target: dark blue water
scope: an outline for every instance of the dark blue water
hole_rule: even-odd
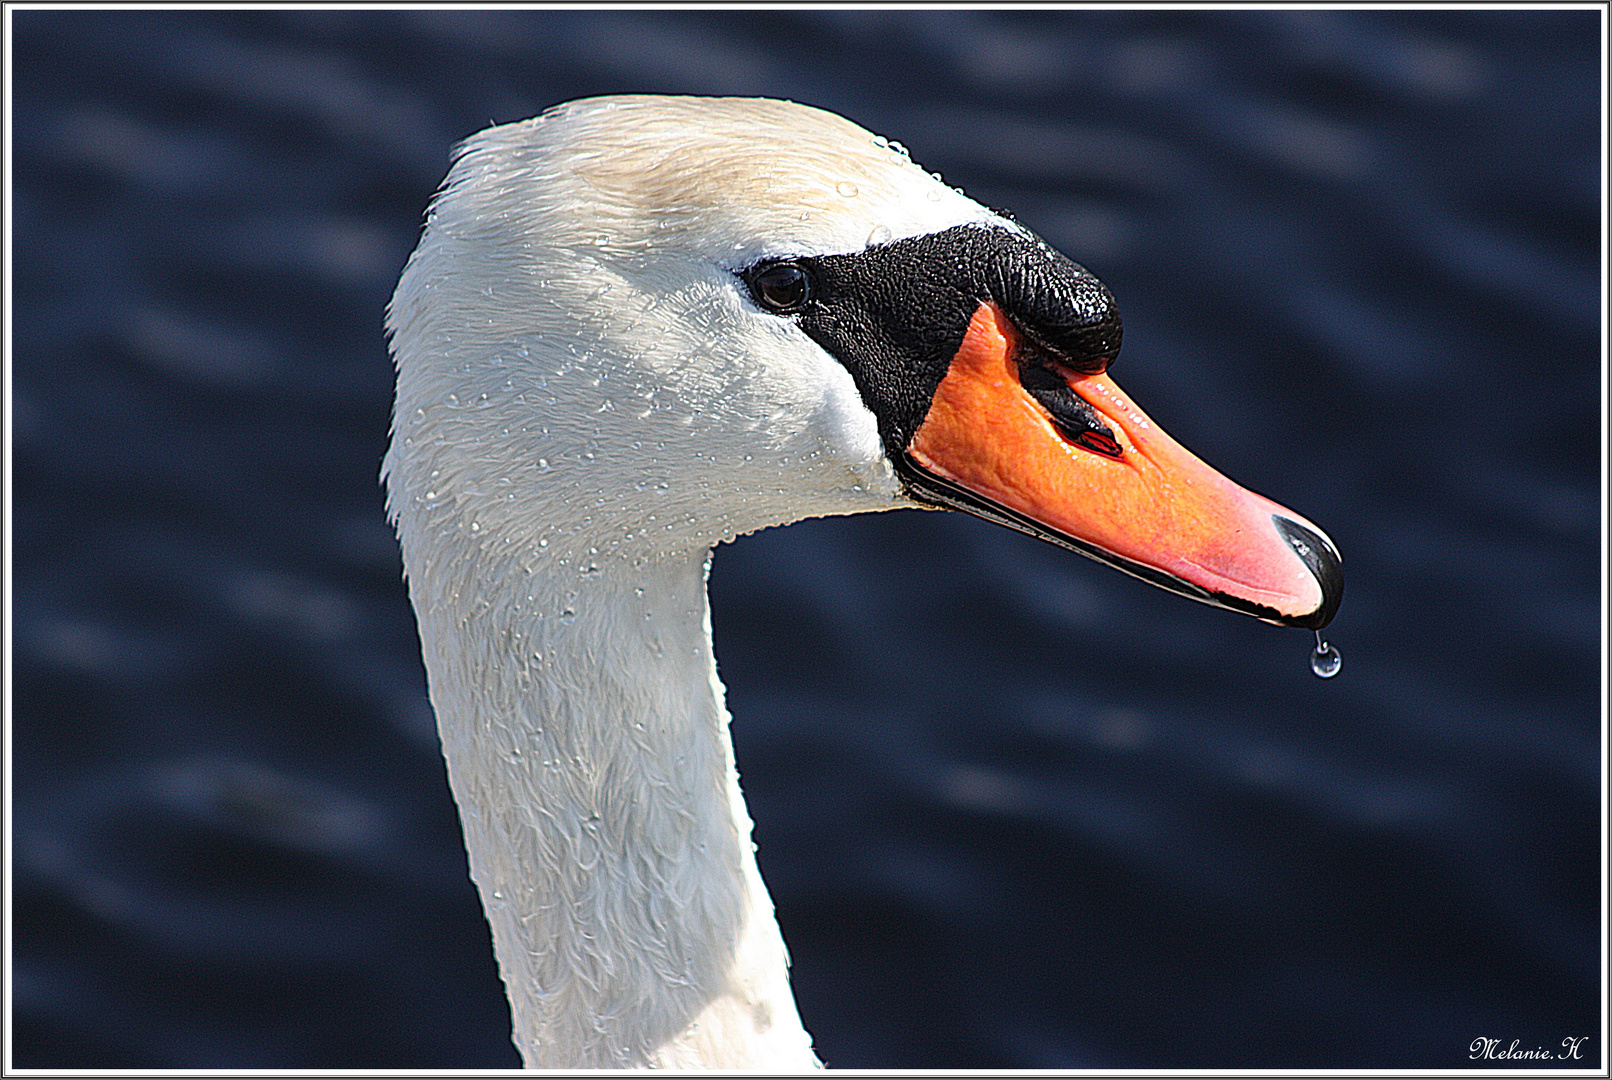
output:
[[[1346,660],[1331,683],[1308,672],[1309,636],[1189,603],[1057,549],[960,515],[905,513],[800,524],[719,550],[712,583],[718,649],[762,862],[794,960],[800,1011],[830,1065],[881,1067],[1467,1067],[1475,1039],[1553,1052],[1582,1036],[1581,1066],[1600,1066],[1600,14],[1596,12],[92,12],[14,11],[13,1050],[17,1067],[482,1067],[515,1064],[506,1011],[444,779],[412,623],[376,480],[391,396],[380,314],[456,139],[576,96],[625,91],[766,94],[827,106],[906,144],[918,161],[1028,224],[1106,280],[1126,319],[1117,379],[1168,431],[1227,474],[1322,524],[1344,552],[1348,586],[1331,638]]]

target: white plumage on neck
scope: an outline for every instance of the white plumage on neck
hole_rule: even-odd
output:
[[[754,863],[711,650],[703,552],[665,555],[639,564],[604,559],[596,572],[514,559],[498,567],[513,585],[491,604],[434,603],[419,623],[474,877],[482,893],[514,1011],[516,1041],[531,1065],[716,1065],[739,1068],[802,1068],[814,1060],[788,991],[783,945]]]
[[[782,102],[618,97],[570,104],[534,120],[487,130],[462,148],[387,313],[399,373],[392,444],[384,466],[451,779],[514,1015],[516,1040],[529,1066],[692,1065],[787,1069],[816,1064],[788,991],[783,944],[753,858],[711,646],[703,577],[712,545],[747,531],[808,517],[907,506],[848,371],[792,325],[755,309],[732,272],[766,255],[842,252],[969,222],[1007,223],[925,173],[890,145],[836,116]]]

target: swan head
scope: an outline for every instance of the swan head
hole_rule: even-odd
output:
[[[406,554],[450,545],[526,558],[641,561],[808,516],[916,506],[961,508],[1084,553],[1184,595],[1288,625],[1324,626],[1337,606],[1342,580],[1337,550],[1314,524],[1227,481],[1161,433],[1105,374],[1121,343],[1115,301],[1097,279],[1008,217],[979,205],[912,162],[901,147],[828,112],[776,100],[628,96],[572,101],[528,121],[491,128],[462,144],[387,312],[398,377],[393,443],[384,468]]]

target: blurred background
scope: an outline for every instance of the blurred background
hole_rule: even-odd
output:
[[[722,547],[711,579],[716,639],[761,860],[793,958],[799,1009],[826,1063],[842,1067],[1470,1067],[1475,1039],[1549,1050],[1583,1037],[1579,1066],[1601,1067],[1601,11],[65,11],[12,9],[13,249],[12,1063],[18,1068],[484,1068],[517,1064],[486,927],[470,883],[378,478],[392,386],[380,315],[457,139],[574,97],[627,91],[781,96],[824,107],[905,144],[926,168],[1018,218],[1107,282],[1126,320],[1116,379],[1168,432],[1230,476],[1323,525],[1344,553],[1348,589],[1329,636],[1345,660],[1332,682],[1310,674],[1311,636],[1190,603],[1066,552],[962,515],[907,512],[804,523]]]

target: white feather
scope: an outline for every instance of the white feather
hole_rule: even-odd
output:
[[[816,1064],[788,989],[784,947],[754,860],[712,653],[704,581],[711,546],[745,532],[802,518],[907,506],[848,371],[790,323],[757,310],[733,272],[766,255],[838,253],[969,223],[1014,227],[925,172],[893,146],[837,116],[798,105],[764,100],[627,97],[585,100],[479,134],[462,147],[387,312],[398,376],[392,443],[384,467],[454,794],[513,1009],[516,1042],[529,1066],[712,1066],[784,1070]]]

